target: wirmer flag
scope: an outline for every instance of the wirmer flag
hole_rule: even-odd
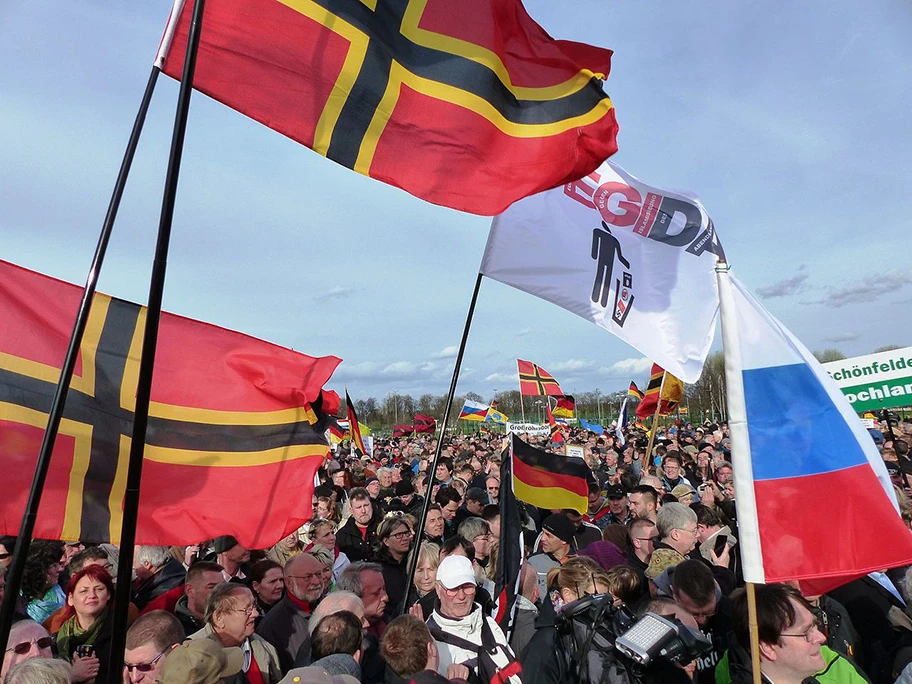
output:
[[[364,0],[207,0],[193,85],[199,91],[348,168],[403,189],[430,202],[477,214],[494,215],[519,198],[583,177],[616,151],[617,126],[612,103],[601,87],[610,69],[611,50],[551,38],[525,11],[520,0],[480,0],[472,3],[443,0],[404,0],[395,3]],[[181,76],[193,3],[176,0],[155,62],[166,74],[178,80]]]
[[[515,433],[510,435],[510,445],[513,473],[513,490],[516,498],[532,505],[547,509],[572,509],[584,514],[588,511],[588,482],[592,476],[591,471],[583,459],[539,450],[524,442]]]
[[[578,181],[519,201],[493,220],[480,270],[484,275],[558,305],[611,332],[686,382],[697,382],[712,342],[718,308],[718,293],[713,270],[718,257],[723,255],[712,221],[699,201],[683,194],[649,187],[608,161],[596,171]]]
[[[564,393],[552,375],[538,365],[528,361],[517,359],[518,370],[521,394],[525,396],[557,395],[562,397]]]
[[[912,563],[912,539],[898,512],[895,496],[882,457],[846,398],[810,352],[731,275],[719,273],[722,308],[722,324],[737,509],[745,581],[764,583],[799,580],[805,593],[820,594],[867,573]]]
[[[414,432],[419,433],[433,433],[436,431],[437,421],[432,417],[420,414],[416,414],[414,418]]]
[[[352,448],[356,451],[358,456],[362,456],[368,453],[365,447],[361,433],[360,424],[357,417],[355,408],[346,388],[345,393],[348,419],[350,426],[350,438]]]
[[[658,364],[653,364],[650,379],[643,398],[637,407],[636,412],[637,419],[643,420],[655,414],[658,405],[658,415],[668,415],[676,411],[683,396],[683,384],[680,379],[665,371]]]
[[[554,417],[549,403],[547,407],[547,413],[550,429],[550,440],[554,443],[563,443],[565,439],[562,429],[563,428],[563,424],[557,422]]]
[[[152,386],[136,541],[145,545],[189,544],[228,533],[248,548],[266,548],[310,518],[314,474],[329,453],[324,433],[339,406],[338,395],[321,390],[340,361],[334,357],[314,358],[234,332],[165,312],[161,319]],[[52,457],[35,530],[36,538],[119,542],[146,308],[99,293],[94,298]],[[17,533],[82,289],[0,261],[0,465],[4,473],[0,512],[0,535]]]
[[[486,404],[470,400],[466,400],[458,419],[472,421],[484,421],[490,407]]]

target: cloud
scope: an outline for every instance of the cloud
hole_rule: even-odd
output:
[[[800,273],[790,278],[783,279],[775,282],[767,286],[758,288],[757,292],[759,296],[765,299],[789,296],[806,290],[806,283],[809,274],[802,272],[806,269],[804,264],[799,269]]]
[[[597,364],[593,361],[578,359],[571,359],[566,361],[549,364],[548,370],[553,373],[582,373],[596,370]]]
[[[608,378],[626,378],[632,376],[648,373],[651,369],[652,361],[644,357],[639,357],[620,360],[607,367],[603,367],[599,369],[599,375]]]
[[[860,338],[860,333],[849,333],[841,333],[830,336],[822,339],[825,340],[823,341],[836,343],[852,341],[856,340]]]
[[[335,299],[345,299],[355,294],[355,290],[353,288],[341,287],[334,287],[334,288],[314,296],[315,301],[323,302]]]
[[[517,332],[515,334],[516,337],[520,337],[529,335],[533,332],[533,328],[529,327],[525,327]]]
[[[432,362],[424,362],[396,361],[388,363],[364,362],[356,364],[342,364],[333,375],[333,381],[348,381],[352,380],[398,382],[425,379],[429,377],[439,377],[446,374],[446,369],[439,364]]]
[[[893,271],[863,278],[858,284],[843,288],[831,289],[828,295],[817,303],[836,308],[850,304],[869,303],[877,300],[879,296],[899,291],[905,286],[912,283],[912,275]]]
[[[485,382],[498,383],[516,383],[518,387],[518,378],[516,374],[506,373],[492,373],[485,378]]]
[[[443,349],[442,350],[431,355],[431,358],[436,359],[443,359],[454,358],[457,356],[459,348],[457,344],[452,346],[448,346]]]

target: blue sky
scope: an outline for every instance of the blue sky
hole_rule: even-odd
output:
[[[612,97],[620,125],[618,163],[649,184],[695,192],[708,208],[736,273],[809,348],[835,347],[852,356],[886,344],[910,345],[912,278],[907,268],[909,216],[912,212],[912,140],[907,119],[912,108],[912,5],[902,0],[857,5],[846,1],[787,2],[526,0],[528,10],[552,36],[608,47],[616,51],[606,90]],[[331,386],[346,384],[354,397],[446,392],[490,220],[443,209],[349,171],[197,93],[192,101],[164,300],[165,309],[238,330],[315,355],[334,354],[344,359]],[[171,3],[165,1],[31,0],[0,5],[0,258],[74,282],[83,283],[114,180]],[[614,390],[646,378],[649,362],[624,343],[574,315],[490,280],[483,283],[458,390],[482,393],[516,388],[515,358],[532,359],[552,372],[567,391]],[[102,291],[145,303],[178,84],[163,76],[158,86],[100,283]]]

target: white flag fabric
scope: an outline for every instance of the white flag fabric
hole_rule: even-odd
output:
[[[714,265],[724,255],[712,222],[701,203],[692,196],[645,185],[612,162],[605,162],[597,171],[579,181],[519,200],[493,220],[480,271],[486,276],[556,304],[613,333],[677,377],[691,384],[698,379],[714,337],[719,301]]]

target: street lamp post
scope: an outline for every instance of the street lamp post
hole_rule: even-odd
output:
[[[597,400],[598,414],[599,424],[603,423],[602,422],[602,416],[601,405],[600,401],[601,395],[600,389],[596,388],[595,392]]]

